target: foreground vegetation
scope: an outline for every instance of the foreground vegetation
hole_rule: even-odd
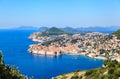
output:
[[[14,66],[11,67],[7,65],[4,63],[2,53],[0,51],[0,79],[29,79],[24,75],[22,75],[18,69]]]
[[[69,74],[59,76],[53,79],[119,79],[120,77],[120,63],[119,63],[116,61],[107,61],[109,60],[105,61],[103,67],[96,69],[94,69],[86,71],[77,71],[73,73],[71,73],[68,75]]]

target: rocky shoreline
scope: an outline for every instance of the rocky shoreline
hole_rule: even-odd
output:
[[[57,47],[49,46],[49,47],[41,45],[35,44],[34,45],[30,45],[30,49],[29,47],[28,51],[35,54],[47,55],[54,56],[58,56],[63,54],[61,53],[70,54],[76,54],[77,55],[79,50],[74,46],[62,47]]]
[[[30,44],[30,48],[28,50],[30,53],[35,54],[47,56],[59,56],[63,54],[74,55],[81,55],[86,56],[92,58],[98,59],[105,60],[108,58],[99,56],[95,57],[94,54],[91,54],[87,55],[84,53],[79,53],[76,51],[71,50],[71,52],[69,51],[64,50],[66,51],[61,51],[65,49],[61,48],[58,48],[60,49],[54,48],[58,51],[52,50],[54,51],[49,50],[45,51],[45,49],[40,50],[38,49],[39,50],[34,49],[34,45],[31,46]],[[51,48],[50,46],[49,48]],[[35,46],[36,46],[36,45],[35,44]],[[76,53],[75,54],[75,52],[76,52]]]
[[[50,56],[59,56],[63,54],[76,55],[80,55],[87,56],[87,57],[99,59],[105,60],[108,58],[104,57],[98,56],[96,58],[95,54],[92,54],[80,53],[79,49],[75,49],[75,47],[74,46],[64,47],[66,48],[58,47],[60,48],[54,47],[50,46],[52,47],[46,47],[41,45],[35,44],[33,45],[28,46],[30,47],[28,50],[29,52],[35,54],[43,55],[47,56],[45,55]]]

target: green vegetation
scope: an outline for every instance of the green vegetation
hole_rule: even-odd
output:
[[[120,29],[113,33],[115,36],[117,36],[118,39],[120,39]]]
[[[107,67],[104,67],[97,69],[90,70],[85,73],[86,79],[118,79],[120,76],[120,63],[119,63],[115,61],[105,61],[105,66]]]
[[[68,77],[64,74],[62,74],[62,78],[60,79],[66,79]]]
[[[73,44],[77,43],[77,40],[79,39],[72,39],[71,43]]]
[[[120,76],[120,63],[119,63],[115,61],[108,61],[108,60],[103,63],[105,63],[105,67],[104,67],[97,69],[90,70],[85,73],[85,79],[118,79]]]
[[[42,33],[41,35],[43,36],[56,35],[67,34],[71,34],[67,32],[55,27],[53,27],[43,32]]]
[[[27,79],[27,77],[21,74],[18,69],[14,66],[10,67],[10,66],[4,64],[2,54],[0,51],[0,79]]]
[[[80,79],[79,76],[72,76],[71,79]]]
[[[44,76],[42,79],[46,79]]]
[[[92,69],[93,70],[84,71],[85,73],[80,75],[77,73],[81,73],[83,71],[78,71],[74,72],[74,75],[70,77],[72,78],[70,79],[119,79],[120,75],[120,63],[116,61],[113,61],[107,60],[105,61],[104,62],[104,66],[100,68]],[[60,78],[55,77],[57,78],[55,79],[62,79],[62,77]],[[64,76],[66,76],[65,74]]]
[[[48,46],[51,44],[51,43],[60,41],[62,38],[55,38],[57,39],[50,40],[43,43],[43,45]]]
[[[100,36],[100,39],[97,40],[100,41],[101,45],[102,44],[108,41],[113,39],[113,35],[111,34],[107,35],[106,36],[101,38]]]

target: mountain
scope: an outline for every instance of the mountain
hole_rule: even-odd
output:
[[[108,33],[112,33],[117,30],[120,29],[120,26],[107,26],[109,27],[105,26],[107,27],[97,26],[91,27],[93,26],[89,27],[85,27],[75,28],[81,30],[81,32],[89,32],[87,31],[97,32]]]
[[[42,32],[49,29],[48,27],[42,26],[44,27],[40,27],[39,30],[41,32]]]
[[[63,30],[74,34],[77,33],[81,33],[81,31],[75,28],[70,27],[66,27],[64,28],[60,28]]]
[[[58,28],[54,27],[51,28],[47,30],[42,32],[43,37],[44,36],[55,35],[67,34],[71,34],[70,33]]]
[[[76,33],[80,33],[93,32],[99,32],[106,33],[110,33],[110,34],[119,29],[120,29],[120,26],[103,26],[105,27],[101,26],[93,26],[95,27],[91,26],[89,27],[81,27],[75,28],[69,27],[61,28],[62,30],[67,31],[74,34]]]
[[[15,30],[38,30],[38,27],[30,26],[21,26],[19,27],[13,29]]]

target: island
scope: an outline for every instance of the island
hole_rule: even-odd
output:
[[[83,55],[94,58],[102,59],[106,59],[115,60],[119,62],[120,62],[120,39],[117,37],[119,36],[118,32],[116,32],[112,34],[106,34],[98,32],[89,32],[82,34],[74,34],[70,33],[58,28],[54,27],[53,27],[41,32],[35,32],[28,37],[33,40],[35,42],[37,42],[37,44],[34,44],[30,45],[28,51],[33,54],[45,55],[54,56],[59,56],[63,54],[81,55]]]

